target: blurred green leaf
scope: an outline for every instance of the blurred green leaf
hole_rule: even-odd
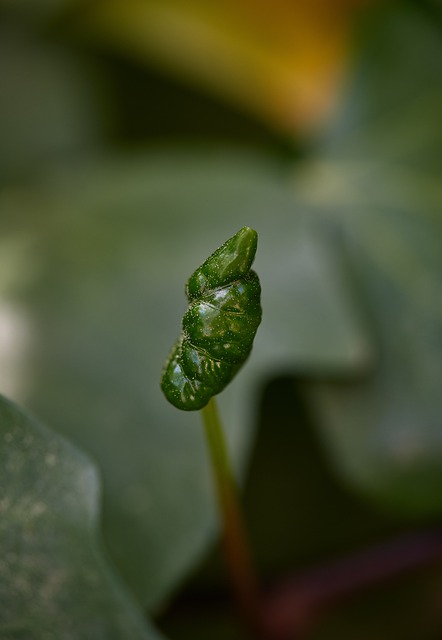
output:
[[[13,18],[24,24],[30,25],[33,30],[46,26],[50,21],[57,17],[69,8],[71,8],[80,3],[80,0],[0,0],[0,18],[7,17],[8,19]]]
[[[399,11],[388,14],[369,40],[370,46],[337,125],[331,134],[319,161],[311,164],[296,184],[298,194],[342,228],[355,281],[378,347],[376,372],[370,378],[319,385],[312,389],[312,405],[319,416],[324,439],[329,446],[338,467],[352,486],[385,503],[410,513],[440,513],[442,509],[442,399],[440,382],[442,378],[442,192],[440,181],[442,140],[442,68],[440,64],[442,49],[439,29],[416,8],[404,7]]]
[[[166,154],[87,168],[79,172],[53,174],[46,184],[28,192],[8,190],[3,197],[3,256],[15,255],[14,270],[5,268],[2,294],[5,316],[14,327],[10,341],[17,343],[15,363],[9,359],[1,381],[14,397],[24,398],[33,409],[91,452],[103,468],[105,535],[115,561],[140,598],[154,607],[202,553],[213,528],[212,492],[199,416],[175,410],[162,396],[159,385],[162,366],[180,330],[180,323],[185,304],[184,281],[209,253],[244,224],[256,228],[261,237],[255,266],[262,280],[264,316],[250,361],[220,400],[236,462],[244,461],[252,435],[253,399],[262,380],[285,368],[355,369],[366,366],[370,350],[345,281],[345,272],[327,231],[303,214],[272,164],[235,154]]]
[[[159,640],[159,634],[149,627],[135,606],[103,554],[97,528],[99,485],[96,470],[87,458],[65,440],[34,420],[4,398],[0,396],[0,484],[2,491],[0,502],[0,574],[0,635],[5,640],[32,638],[38,640],[57,638],[73,639],[114,640],[130,638],[144,640]]]
[[[5,20],[0,25],[0,128],[0,182],[4,182],[25,176],[32,175],[46,165],[54,164],[68,157],[88,153],[100,146],[107,121],[108,115],[103,108],[104,84],[97,67],[83,56],[39,33],[37,29],[25,28],[19,21]]]

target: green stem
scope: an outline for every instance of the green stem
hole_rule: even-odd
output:
[[[237,488],[231,466],[221,423],[215,398],[212,398],[202,410],[203,420],[212,463],[215,485],[223,528],[223,535],[224,551],[232,585],[240,610],[249,629],[256,636],[260,636],[260,619],[258,582],[252,560],[241,507],[239,501]]]

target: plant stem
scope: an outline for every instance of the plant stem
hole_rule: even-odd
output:
[[[243,515],[239,500],[237,487],[232,470],[215,397],[201,410],[212,463],[213,472],[220,514],[222,521],[224,551],[234,593],[241,613],[250,631],[258,638],[261,634],[258,581],[252,561]]]
[[[403,535],[389,542],[385,542],[323,565],[298,573],[278,584],[267,595],[262,617],[269,638],[276,640],[288,640],[309,637],[325,611],[338,603],[355,596],[364,589],[368,589],[404,574],[421,569],[426,566],[438,566],[442,558],[442,527]]]

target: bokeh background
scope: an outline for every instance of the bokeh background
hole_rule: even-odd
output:
[[[185,279],[215,248],[244,225],[255,227],[260,237],[256,268],[262,280],[264,318],[250,362],[219,401],[243,492],[254,551],[266,585],[317,568],[352,557],[353,584],[337,598],[330,573],[318,573],[323,594],[303,609],[303,638],[434,640],[442,636],[442,544],[439,530],[442,507],[442,197],[440,180],[442,131],[441,8],[437,1],[311,0],[247,0],[241,3],[193,0],[1,0],[0,13],[0,392],[27,408],[89,455],[102,480],[102,496],[96,506],[106,559],[134,605],[146,612],[168,638],[240,638],[228,599],[219,551],[209,469],[198,415],[183,414],[165,404],[158,385],[162,364],[180,329]],[[378,578],[365,579],[358,554],[377,548],[367,561]],[[63,610],[81,612],[86,595],[75,592]],[[58,612],[48,608],[46,624],[53,624]]]

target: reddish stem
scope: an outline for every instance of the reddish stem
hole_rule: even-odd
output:
[[[203,419],[212,465],[214,479],[222,525],[222,534],[223,548],[233,590],[240,613],[252,637],[257,638],[262,637],[261,628],[261,609],[259,601],[259,588],[257,575],[252,560],[248,538],[235,480],[232,470],[215,399],[213,397],[202,411]]]
[[[361,552],[355,553],[327,565],[306,571],[286,580],[275,587],[267,594],[263,616],[267,636],[273,640],[292,640],[303,637],[310,631],[314,623],[325,608],[364,588],[370,587],[408,571],[422,567],[442,558],[442,530],[425,531],[407,535],[393,541]]]

